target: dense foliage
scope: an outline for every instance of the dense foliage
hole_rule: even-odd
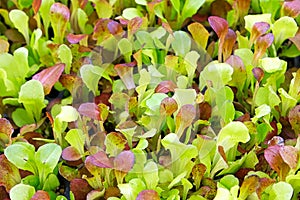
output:
[[[55,200],[72,199],[149,200],[164,199],[168,200],[187,199],[191,200],[214,199],[218,200],[247,199],[294,199],[298,199],[300,190],[300,71],[299,67],[300,45],[300,33],[298,29],[300,22],[300,1],[266,0],[119,0],[0,0],[0,199],[23,200],[47,199]]]

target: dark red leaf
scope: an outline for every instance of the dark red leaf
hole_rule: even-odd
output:
[[[100,112],[98,107],[95,103],[91,103],[87,102],[88,103],[83,103],[79,106],[78,111],[81,115],[86,116],[92,119],[99,120],[100,120]]]
[[[19,169],[7,160],[7,159],[3,153],[1,156],[0,154],[0,186],[4,186],[6,190],[7,191],[8,191],[15,185],[21,182],[21,178],[20,176]]]
[[[86,200],[86,197],[90,191],[94,190],[93,189],[88,183],[86,180],[82,179],[72,179],[70,183],[70,189],[74,195],[76,200]]]
[[[232,9],[230,3],[227,2],[229,1],[223,0],[216,0],[212,2],[211,5],[210,12],[211,10],[211,15],[213,15],[221,17],[226,18],[228,12]]]
[[[119,64],[115,65],[114,69],[115,69],[117,73],[120,77],[123,82],[128,90],[133,89],[136,87],[133,79],[133,67],[136,66],[136,62],[134,60],[134,62],[122,64]]]
[[[37,13],[38,12],[41,5],[42,0],[33,0],[32,5],[33,10],[36,15]]]
[[[66,148],[62,151],[62,158],[67,161],[76,161],[80,159],[81,159],[82,155],[79,153],[77,149],[71,146],[70,146]]]
[[[174,92],[177,87],[177,86],[173,81],[167,80],[165,81],[160,82],[156,88],[155,87],[155,92],[158,93],[163,93]]]
[[[289,16],[295,18],[300,14],[300,0],[293,0],[291,1],[284,1],[283,6],[283,12],[285,16]]]
[[[40,190],[38,190],[31,198],[31,200],[50,200],[50,196],[49,195],[46,191]]]
[[[144,190],[140,192],[137,197],[136,200],[160,200],[160,198],[158,194],[155,190]]]
[[[105,191],[104,198],[107,199],[110,197],[119,197],[120,195],[120,189],[117,187],[108,187]]]
[[[40,81],[42,84],[44,89],[45,95],[49,94],[52,88],[57,81],[58,81],[64,70],[65,64],[61,63],[60,63],[48,68],[47,68],[37,74],[33,76],[33,79],[36,80]]]
[[[264,34],[269,30],[270,26],[268,23],[264,22],[256,22],[253,26],[251,31],[250,42],[252,47],[252,44],[256,41],[258,37],[262,36]]]
[[[88,35],[86,34],[80,34],[76,35],[71,33],[67,35],[67,39],[71,44],[75,44],[80,42],[82,40],[88,37]]]
[[[130,151],[122,151],[114,160],[114,168],[119,171],[128,173],[132,168],[134,164],[135,160],[135,158],[134,154]]]
[[[9,195],[10,194],[6,191],[4,186],[0,186],[0,198],[3,200],[10,200]]]
[[[35,132],[28,132],[23,135],[24,139],[26,139],[30,144],[34,145],[37,150],[40,146],[41,146],[45,144],[46,144],[46,142],[35,139],[38,138],[43,138],[42,134]]]

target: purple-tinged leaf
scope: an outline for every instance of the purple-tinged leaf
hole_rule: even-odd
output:
[[[296,135],[299,135],[300,133],[300,105],[298,105],[296,106],[289,111],[288,118],[293,130],[295,131]]]
[[[11,136],[14,131],[14,130],[11,124],[8,120],[4,118],[0,118],[0,149],[4,150],[2,149],[6,148],[6,145],[10,143],[11,143]]]
[[[226,64],[227,63],[233,67],[234,71],[232,76],[234,77],[231,79],[235,79],[235,76],[238,80],[238,76],[240,78],[242,78],[240,77],[246,75],[246,70],[244,64],[242,60],[239,56],[233,55],[232,55],[226,60]]]
[[[83,179],[72,179],[70,183],[70,189],[74,195],[75,199],[78,200],[86,200],[86,198],[89,192],[93,190],[93,188],[89,185],[87,181]]]
[[[297,167],[298,161],[298,149],[292,146],[283,146],[279,151],[280,155],[285,163],[288,164],[291,169],[295,169]]]
[[[81,115],[86,116],[92,119],[99,120],[100,120],[100,112],[98,107],[95,103],[91,103],[87,102],[88,103],[83,103],[79,106],[78,111]]]
[[[81,80],[78,76],[67,74],[62,74],[60,78],[59,79],[60,82],[63,86],[64,87],[71,93],[74,94],[74,93],[80,85],[84,84],[83,83],[82,78]]]
[[[32,5],[32,9],[33,7],[34,14],[37,14],[38,10],[39,11],[41,4],[42,0],[33,0]]]
[[[128,172],[132,169],[133,166],[135,161],[135,157],[133,153],[130,151],[122,151],[114,160],[114,169],[118,170],[119,171],[127,173]]]
[[[76,44],[80,42],[80,41],[88,38],[88,35],[86,34],[80,34],[76,35],[71,33],[67,35],[67,39],[69,43],[70,42],[72,44]]]
[[[270,47],[274,40],[274,35],[272,33],[268,33],[264,35],[257,38],[255,45],[255,47],[253,61],[254,66],[257,65],[258,60],[266,53],[267,49],[268,48]]]
[[[15,185],[21,182],[21,177],[19,171],[19,169],[14,165],[8,161],[4,154],[0,155],[0,169],[1,167],[0,174],[0,186],[4,186],[6,190],[7,191],[8,191]]]
[[[94,27],[94,31],[92,37],[92,39],[97,41],[98,45],[99,44],[106,39],[112,36],[113,35],[118,35],[123,33],[124,32],[121,25],[117,22],[110,19],[104,18],[97,20],[95,25]]]
[[[229,28],[228,22],[224,19],[220,17],[214,16],[210,16],[208,19],[210,25],[214,31],[215,31],[219,38],[219,42],[218,57],[218,61],[220,62],[222,61],[222,57],[223,47],[225,42],[225,38],[228,32]],[[229,38],[231,34],[232,36],[232,33],[230,33],[229,36]]]
[[[137,197],[136,200],[160,200],[159,194],[154,190],[144,190],[140,192]]]
[[[55,3],[51,6],[50,11],[50,13],[53,14],[55,14],[59,16],[59,17],[63,17],[64,21],[68,21],[70,17],[70,12],[68,8],[68,7],[61,3]]]
[[[225,37],[225,38],[224,42],[222,46],[223,60],[227,60],[228,58],[231,54],[233,50],[233,48],[235,44],[237,36],[235,32],[231,29],[228,29],[228,31]]]
[[[54,3],[50,8],[50,16],[51,24],[53,29],[54,35],[54,42],[58,43],[59,44],[63,43],[63,41],[67,26],[67,24],[70,18],[70,12],[68,7],[61,3]]]
[[[70,146],[66,148],[62,151],[62,158],[67,161],[76,161],[82,158],[82,156],[77,149],[71,146]]]
[[[47,192],[42,190],[38,190],[31,198],[30,200],[50,200],[50,196]]]
[[[160,111],[162,115],[164,115],[171,116],[176,110],[177,112],[178,106],[178,105],[175,99],[174,99],[170,97],[167,97],[163,99],[160,105]]]
[[[173,81],[167,80],[165,81],[160,82],[156,88],[155,87],[155,92],[158,93],[165,93],[174,92],[177,87],[177,86]]]
[[[60,63],[48,68],[47,68],[35,75],[33,77],[34,80],[37,80],[41,82],[43,86],[45,95],[49,94],[51,90],[54,85],[59,79],[63,72],[66,64]]]
[[[252,69],[252,72],[256,80],[260,83],[262,80],[264,76],[264,72],[262,68],[256,67]]]
[[[294,18],[298,17],[298,16],[300,13],[300,0],[293,0],[291,1],[285,1],[283,4],[283,12],[285,16],[288,16]]]
[[[191,125],[196,116],[196,110],[194,106],[190,104],[186,104],[181,107],[177,115],[176,114],[176,119],[175,126],[176,124],[176,129],[175,131],[178,137],[180,138],[183,133],[185,129]]]
[[[143,19],[139,17],[136,17],[132,19],[128,22],[127,27],[128,31],[128,35],[129,39],[131,37],[139,30],[143,23]]]
[[[284,139],[282,137],[275,135],[277,136],[273,136],[268,142],[268,146],[276,146],[274,145],[284,146]]]
[[[228,31],[229,27],[228,22],[224,19],[220,17],[214,16],[210,16],[208,19],[208,21],[213,30],[214,30],[219,38],[224,37],[225,37]]]
[[[136,66],[136,62],[134,60],[134,62],[123,64],[119,64],[115,65],[114,69],[115,69],[117,73],[120,77],[124,84],[128,90],[133,89],[136,87],[133,79],[133,67]]]
[[[110,156],[117,156],[123,150],[124,150],[126,143],[127,145],[127,140],[123,137],[121,133],[115,132],[110,132],[106,137],[105,139],[106,151]]]
[[[251,47],[253,43],[254,44],[258,37],[259,37],[266,33],[270,28],[270,24],[269,24],[266,22],[256,22],[253,26],[251,32],[250,41]]]
[[[269,164],[272,169],[276,171],[279,177],[279,181],[280,180],[284,181],[290,170],[289,164],[285,163],[280,154],[280,149],[284,147],[280,146],[281,145],[275,145],[273,146],[269,146],[264,152],[264,156],[266,160]]]
[[[86,162],[86,166],[89,170],[87,163],[88,163],[101,168],[113,168],[114,165],[113,164],[112,160],[108,158],[107,154],[105,152],[101,151],[99,151],[99,152],[93,155],[88,156],[86,159],[85,164]]]
[[[300,30],[298,30],[298,31],[295,35],[294,37],[290,38],[289,39],[294,43],[298,50],[300,50]]]

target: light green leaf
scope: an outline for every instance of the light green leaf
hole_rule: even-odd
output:
[[[130,20],[136,17],[143,17],[143,14],[136,8],[125,8],[122,13],[122,15],[125,19]]]
[[[128,142],[129,147],[132,148],[132,143],[133,135],[135,134],[137,126],[135,126],[131,128],[120,129],[116,129],[116,131],[119,131],[124,135]]]
[[[44,90],[42,85],[40,81],[35,80],[32,80],[28,81],[24,84],[21,87],[19,95],[19,100],[18,98],[19,103],[22,103],[29,116],[34,119],[35,119],[36,122],[40,120],[41,118],[42,113],[42,109],[46,107],[45,103],[44,102]]]
[[[174,35],[174,39],[172,43],[172,47],[176,54],[177,55],[184,57],[190,50],[191,48],[191,39],[186,32],[182,31],[177,31],[172,35]]]
[[[281,101],[282,101],[281,104],[282,105],[281,108],[281,114],[282,116],[286,116],[286,115],[289,111],[289,110],[295,106],[296,106],[297,102],[297,100],[289,95],[283,88],[279,88],[278,91],[280,93]]]
[[[174,9],[175,9],[177,13],[180,13],[180,0],[170,0],[172,4]]]
[[[118,187],[120,190],[121,194],[123,194],[126,199],[127,200],[135,200],[137,196],[141,191],[146,189],[146,187],[142,179],[136,178],[131,180],[130,179],[129,183],[123,184],[119,184]]]
[[[284,182],[279,182],[274,184],[273,184],[269,193],[269,199],[276,200],[290,200],[293,194],[293,190],[292,186],[288,183]]]
[[[35,162],[35,147],[32,145],[28,143],[22,142],[17,142],[7,147],[4,151],[4,153],[7,159],[17,167],[20,169],[27,170],[31,172],[36,175],[38,174],[38,173]]]
[[[213,87],[213,88],[218,89],[222,87],[227,84],[232,79],[233,69],[229,64],[225,63],[218,63],[217,61],[213,61],[208,64],[201,73],[200,76],[200,85],[199,87],[201,91],[208,83]]]
[[[102,68],[101,67],[89,64],[85,64],[87,65],[83,65],[80,69],[80,73],[82,77],[84,83],[85,83],[89,90],[90,90],[96,95],[99,93],[98,88],[98,83],[103,74],[105,70]]]
[[[188,104],[195,105],[195,102],[197,94],[195,90],[193,89],[182,89],[176,88],[173,97],[176,101],[179,109],[184,105]]]
[[[271,14],[267,13],[269,14],[260,14],[252,15],[248,15],[244,17],[245,21],[245,28],[251,33],[252,28],[255,23],[258,22],[266,22],[270,24],[272,24],[271,18]]]
[[[231,142],[230,143],[226,148],[224,145],[224,148],[228,150],[229,149],[235,145],[240,142],[245,143],[249,141],[250,140],[249,131],[247,127],[242,122],[236,121],[232,121],[234,122],[231,122],[224,127],[223,127],[219,133],[217,141],[217,144],[222,144],[226,139],[230,139]]]
[[[68,131],[65,137],[66,141],[73,147],[77,149],[80,154],[82,155],[84,154],[84,150],[85,136],[82,130],[78,129],[72,129]]]
[[[269,106],[265,104],[264,104],[260,106],[255,109],[255,115],[252,119],[252,120],[255,124],[258,120],[259,119],[262,117],[269,115],[271,113],[271,109],[270,106]]]
[[[65,73],[69,74],[71,69],[72,60],[73,58],[72,53],[70,49],[67,45],[63,44],[59,46],[58,50],[57,54],[58,52],[58,57],[62,62],[62,63],[66,64],[65,71]]]
[[[277,71],[281,71],[283,69],[284,65],[284,62],[286,62],[282,60],[277,57],[267,57],[262,59],[261,59],[259,63],[259,64],[265,71],[269,73],[273,73]]]
[[[193,16],[200,8],[205,2],[205,0],[196,0],[198,1],[192,0],[187,0],[183,1],[185,2],[182,10],[181,17],[182,17],[181,22],[184,22],[185,20],[186,19]]]
[[[41,146],[35,154],[35,162],[37,166],[39,172],[39,176],[41,184],[43,184],[49,174],[52,173],[58,162],[62,153],[62,150],[60,146],[54,143],[48,143],[46,144]]]
[[[275,44],[276,48],[279,48],[282,43],[287,39],[291,37],[294,37],[298,29],[298,27],[296,21],[291,17],[285,16],[283,17],[282,17],[276,21],[275,22],[272,27],[272,32],[274,36],[275,40]]]
[[[74,107],[70,106],[63,106],[61,107],[61,111],[56,117],[56,118],[63,122],[72,122],[77,120],[79,116],[78,112],[77,111]]]
[[[292,200],[297,200],[297,197],[300,191],[300,184],[299,186],[300,178],[300,173],[299,171],[296,175],[292,175],[294,174],[287,176],[286,181],[288,183],[293,187],[293,190],[294,192]]]
[[[30,200],[31,198],[35,193],[36,192],[34,187],[29,185],[26,185],[21,183],[14,186],[10,191],[10,199],[13,200]]]
[[[29,44],[29,29],[28,24],[29,18],[24,11],[15,9],[9,12],[9,17],[12,22],[14,25],[18,30],[23,35],[25,39],[27,44]]]
[[[41,0],[41,5],[39,11],[40,14],[42,18],[44,27],[44,30],[48,30],[50,23],[50,17],[49,12],[50,14],[50,8],[55,1],[53,0],[43,0],[42,2]],[[48,31],[45,32],[47,38],[49,39],[48,36]]]
[[[135,0],[135,1],[137,4],[147,6],[147,2],[148,4],[147,0]]]
[[[147,114],[152,115],[158,115],[160,112],[160,105],[163,99],[167,97],[168,97],[168,95],[163,93],[156,93],[154,94],[150,97],[150,98],[146,100],[146,105],[148,109],[147,110]]]
[[[12,114],[12,118],[15,124],[19,127],[21,127],[27,124],[34,124],[35,122],[36,121],[32,118],[33,117],[29,115],[25,109],[21,108],[17,108]]]
[[[150,160],[145,166],[143,172],[143,177],[146,183],[147,189],[155,189],[157,185],[159,180],[158,171],[158,167],[156,163]]]
[[[119,48],[121,53],[125,58],[126,59],[125,62],[130,62],[130,57],[132,54],[132,45],[130,41],[126,38],[122,38],[118,43],[118,48]]]
[[[244,65],[247,66],[252,65],[253,56],[253,52],[250,49],[246,48],[238,48],[240,49],[236,49],[234,52],[234,55],[236,55],[240,57],[243,61]]]
[[[86,24],[88,21],[88,17],[86,13],[80,8],[78,8],[77,11],[78,26],[79,26],[81,32],[87,34],[88,34],[87,30],[86,29]]]
[[[265,104],[269,105],[272,109],[273,108],[281,103],[280,99],[276,93],[272,88],[273,87],[269,86],[267,87],[260,87],[257,92],[255,100],[255,104],[258,106]]]
[[[113,9],[111,5],[108,1],[104,0],[90,0],[94,3],[97,14],[99,18],[109,18],[111,17],[113,13]]]

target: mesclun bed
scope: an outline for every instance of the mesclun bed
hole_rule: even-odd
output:
[[[298,57],[300,53],[299,25],[300,1],[244,0],[187,1],[175,0],[109,0],[58,0],[1,0],[0,5],[0,154],[0,198],[15,200],[51,199],[55,200],[72,199],[111,199],[145,200],[154,199],[188,199],[192,200],[211,199],[298,199],[300,190],[299,156],[300,148],[300,74]]]

